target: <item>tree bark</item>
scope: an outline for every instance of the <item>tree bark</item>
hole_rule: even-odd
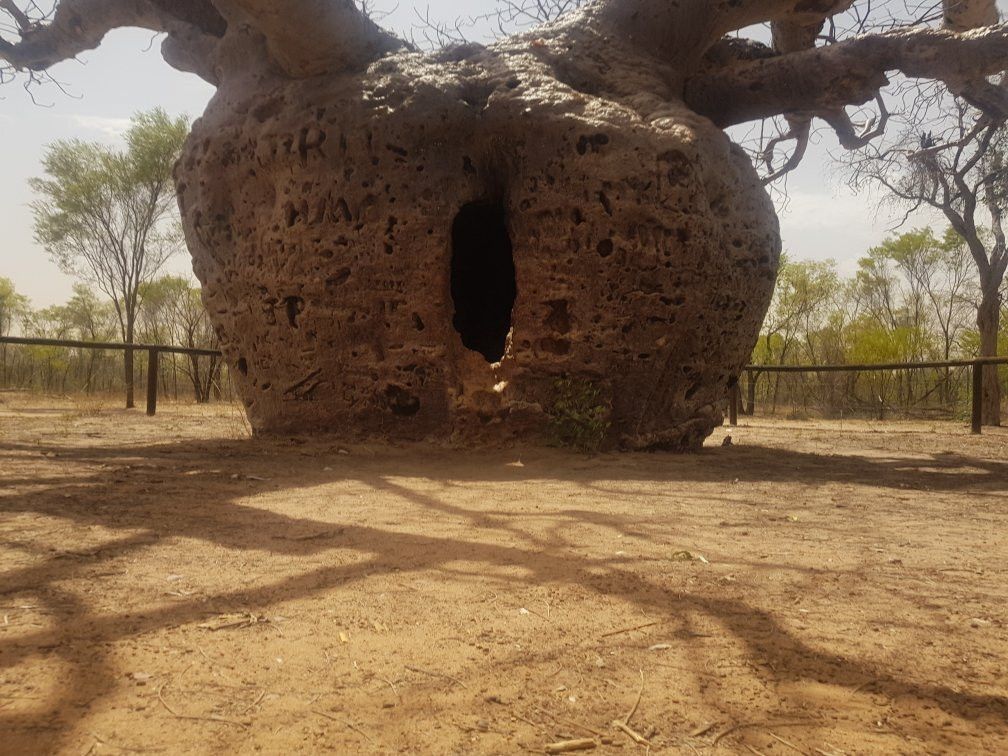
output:
[[[289,0],[280,4],[269,0],[218,0],[217,5],[230,23],[245,22],[264,35],[270,55],[290,77],[305,77],[348,70],[358,70],[387,53],[404,47],[405,43],[380,27],[358,9],[352,0]]]
[[[970,34],[930,29],[901,30],[780,56],[760,59],[699,74],[687,80],[684,97],[689,107],[725,127],[782,113],[829,111],[870,101],[888,81],[886,71],[898,69],[911,78],[933,78],[945,81],[953,92],[960,91],[981,76],[1000,72],[1008,55],[1008,25],[1003,24]],[[1008,95],[994,86],[995,94],[989,93],[987,106],[1001,115],[1008,113]]]
[[[187,355],[190,365],[190,380],[192,384],[194,393],[194,400],[199,404],[205,403],[203,392],[202,382],[199,370],[198,356],[191,354]],[[187,345],[192,348],[192,341]]]
[[[94,370],[97,354],[95,350],[92,350],[88,360],[85,385],[86,393],[91,394],[93,390],[92,383],[94,375]]]
[[[977,322],[980,338],[980,357],[997,357],[998,347],[997,343],[1000,321],[1000,299],[997,285],[992,287],[985,281],[982,288],[983,292],[982,299],[977,311]],[[1000,388],[997,365],[988,365],[983,368],[982,424],[996,426],[1000,426]]]
[[[205,0],[183,0],[176,2],[139,0],[116,2],[105,0],[71,0],[58,3],[48,23],[36,22],[25,17],[17,19],[22,41],[15,45],[0,38],[0,60],[7,60],[15,69],[40,71],[80,53],[97,47],[108,32],[116,28],[134,26],[168,34],[163,50],[170,63],[184,70],[194,72],[213,83],[214,77],[208,56],[227,26],[213,4]]]
[[[726,34],[753,25],[779,18],[813,24],[850,6],[853,0],[682,0],[676,3],[665,0],[604,0],[595,7],[594,21],[605,33],[631,41],[640,49],[674,64],[682,64],[697,60],[709,47]]]

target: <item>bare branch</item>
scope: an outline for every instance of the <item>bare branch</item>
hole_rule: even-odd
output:
[[[835,133],[842,147],[849,150],[861,148],[884,134],[890,115],[884,100],[881,96],[877,94],[876,99],[878,115],[874,121],[870,120],[858,127],[854,125],[846,112],[842,109],[817,113],[817,115],[827,122]]]
[[[31,27],[31,21],[25,13],[19,9],[12,0],[0,0],[0,9],[4,10],[11,15],[14,19],[18,29],[23,32]]]
[[[809,140],[812,117],[804,117],[796,116],[788,119],[790,127],[788,132],[769,141],[764,150],[762,156],[764,162],[771,173],[763,178],[763,183],[767,184],[779,179],[797,167],[805,155]],[[786,141],[795,141],[795,147],[791,155],[779,169],[773,170],[774,154],[777,146]]]

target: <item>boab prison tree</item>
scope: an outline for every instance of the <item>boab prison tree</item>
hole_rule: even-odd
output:
[[[417,52],[361,14],[350,0],[61,0],[51,18],[35,19],[10,0],[0,3],[21,33],[0,45],[8,69],[36,72],[97,45],[109,29],[130,25],[168,33],[161,52],[171,65],[215,83],[218,91],[190,135],[175,174],[186,236],[209,311],[237,376],[253,427],[264,432],[330,431],[344,434],[465,441],[543,435],[558,386],[576,387],[608,413],[606,443],[631,448],[694,449],[719,424],[727,391],[750,353],[771,295],[781,243],[774,209],[748,157],[722,130],[733,125],[784,113],[799,140],[812,115],[822,117],[850,143],[855,130],[843,108],[873,100],[891,70],[938,80],[1001,116],[1008,112],[1006,91],[989,80],[1008,60],[1008,30],[998,23],[994,0],[945,0],[943,28],[901,29],[817,46],[823,24],[855,3],[842,0],[598,0],[545,26],[485,46],[470,44],[430,53]],[[763,21],[772,23],[773,48],[725,36]]]

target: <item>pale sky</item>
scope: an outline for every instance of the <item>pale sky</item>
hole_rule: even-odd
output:
[[[186,113],[195,118],[201,114],[214,89],[195,76],[175,71],[161,60],[158,39],[151,45],[152,34],[137,30],[120,30],[110,34],[99,48],[54,68],[52,74],[65,85],[71,97],[50,86],[36,91],[36,105],[18,84],[0,87],[0,165],[4,166],[0,179],[0,276],[13,280],[17,291],[29,297],[35,308],[64,303],[71,295],[72,280],[62,274],[33,239],[28,178],[42,175],[41,158],[47,144],[59,139],[103,140],[113,142],[120,137],[132,114],[160,106],[172,114]],[[780,212],[784,249],[795,259],[836,259],[842,274],[854,271],[857,259],[891,232],[894,218],[883,212],[876,217],[877,197],[851,195],[839,179],[831,177],[832,166],[825,155],[828,143],[811,148],[802,166],[788,178],[788,207]],[[430,4],[430,17],[446,20],[495,8],[494,0],[441,0]],[[416,21],[411,4],[404,1],[381,23],[400,32]],[[192,273],[187,255],[180,256],[170,264],[170,273]],[[943,227],[941,220],[920,216],[912,218],[907,227],[931,223]],[[1008,9],[1008,0],[999,0],[1002,11]],[[471,38],[481,37],[477,29]]]

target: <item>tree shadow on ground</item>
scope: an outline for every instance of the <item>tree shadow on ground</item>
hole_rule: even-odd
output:
[[[43,515],[124,534],[94,548],[46,556],[36,554],[34,566],[6,570],[0,578],[0,596],[32,596],[60,619],[56,624],[0,643],[0,666],[8,668],[49,653],[59,656],[71,672],[42,715],[0,714],[0,729],[37,732],[39,741],[56,750],[73,723],[87,715],[78,693],[87,686],[91,697],[107,695],[121,685],[107,655],[94,655],[95,647],[204,619],[208,603],[221,613],[264,607],[337,589],[377,574],[454,570],[448,566],[461,560],[493,567],[521,565],[528,585],[562,582],[633,603],[644,612],[671,620],[695,612],[714,619],[743,644],[753,663],[770,665],[782,681],[824,681],[852,687],[872,679],[875,690],[891,697],[912,696],[933,700],[948,713],[965,719],[1008,720],[1008,698],[904,680],[859,660],[814,649],[767,612],[741,600],[675,593],[634,571],[631,557],[590,557],[568,553],[564,531],[586,521],[624,531],[640,527],[632,517],[592,509],[568,508],[541,515],[525,512],[520,517],[554,519],[543,537],[526,532],[511,515],[461,507],[407,482],[418,479],[436,483],[569,480],[582,484],[587,496],[620,484],[624,496],[633,480],[731,483],[742,471],[758,482],[794,481],[799,473],[812,479],[902,489],[954,491],[1002,491],[1008,478],[1008,463],[952,454],[919,459],[817,455],[755,446],[686,456],[635,455],[616,464],[610,456],[588,459],[535,449],[475,453],[459,461],[451,452],[435,451],[439,479],[428,478],[429,462],[415,449],[374,451],[347,456],[323,442],[220,442],[74,448],[0,444],[2,464],[18,464],[27,452],[55,454],[52,463],[67,465],[68,473],[5,479],[9,485],[32,485],[32,493],[0,497],[1,513]],[[359,562],[318,567],[248,589],[228,591],[135,614],[97,614],[62,585],[99,565],[138,555],[145,549],[174,538],[188,538],[229,549],[301,557],[344,548],[360,554]],[[241,503],[252,492],[302,489],[346,480],[406,501],[431,519],[425,535],[354,523],[349,509],[336,530],[332,522],[282,514]],[[472,527],[500,532],[517,541],[515,546],[435,535],[439,516],[461,519]],[[285,463],[283,474],[266,481],[254,481],[257,460]]]
[[[994,460],[948,451],[911,458],[906,456],[821,454],[757,445],[737,445],[725,448],[708,448],[693,454],[635,453],[573,457],[556,450],[535,447],[461,453],[418,444],[392,448],[365,447],[369,452],[354,462],[358,469],[378,471],[390,476],[427,477],[428,459],[434,459],[452,480],[488,482],[540,479],[612,481],[777,482],[832,482],[926,491],[1003,490],[1008,479],[1008,460]],[[202,456],[213,463],[201,465],[243,474],[257,459],[270,460],[277,454],[288,454],[297,462],[298,482],[320,483],[340,478],[346,458],[337,454],[343,445],[316,441],[287,442],[268,439],[116,447],[100,446],[68,448],[55,444],[0,443],[0,460],[8,459],[15,463],[26,454],[52,455],[64,461],[133,464],[178,464],[178,454]],[[318,460],[324,458],[340,462],[331,470],[319,470]],[[520,467],[508,463],[513,459],[523,460]],[[570,461],[558,468],[557,458]],[[58,476],[51,481],[55,485],[65,478]],[[241,465],[230,462],[239,457]],[[23,482],[39,482],[33,477]]]

